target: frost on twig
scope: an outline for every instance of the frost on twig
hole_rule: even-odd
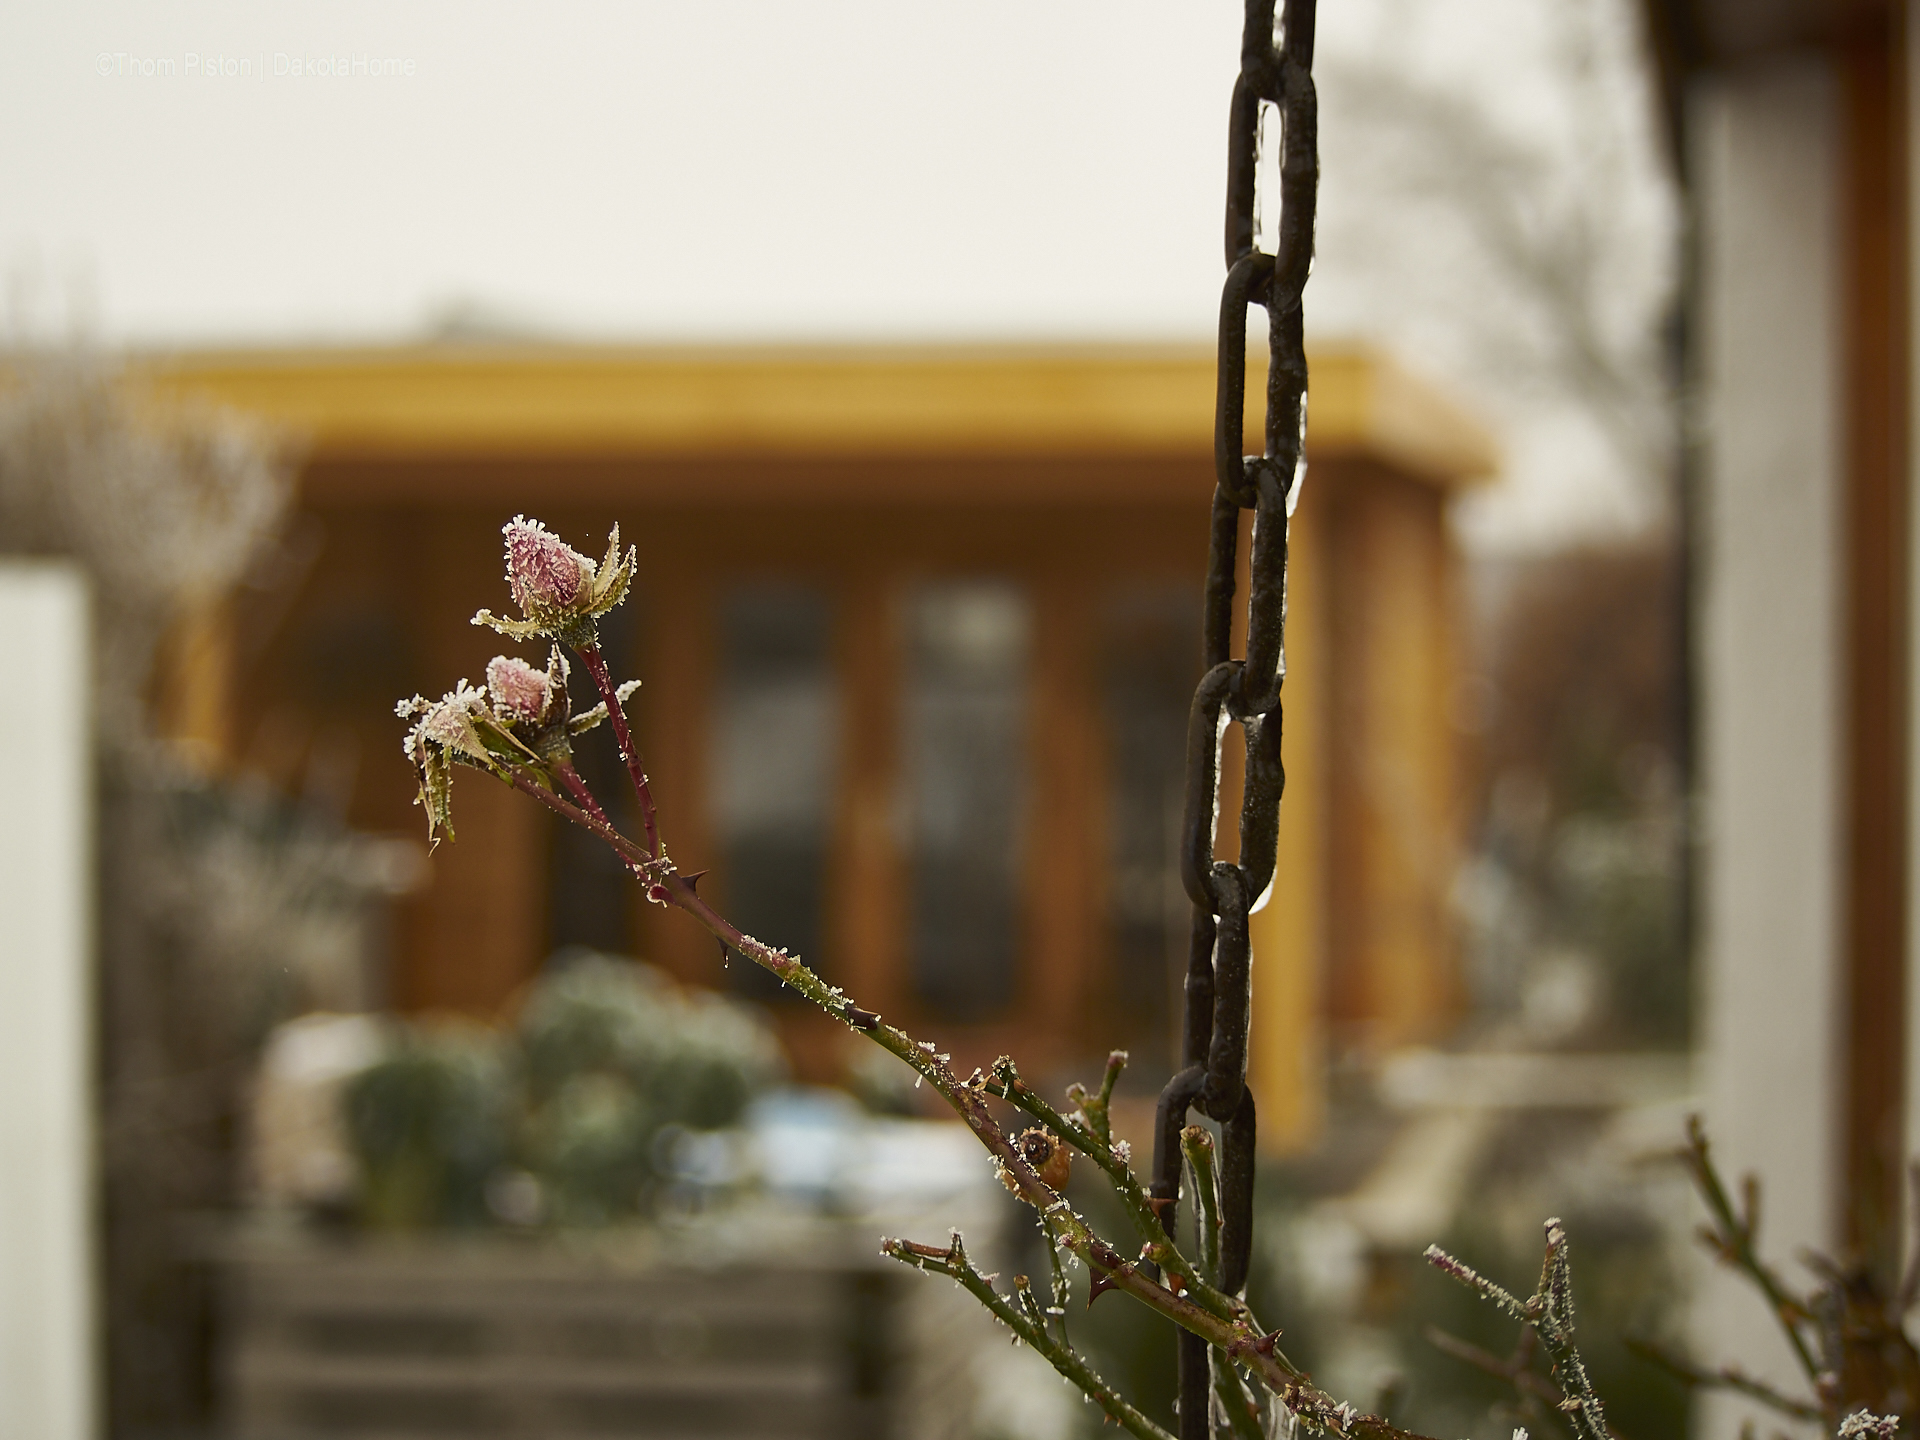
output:
[[[1900,1430],[1900,1415],[1877,1415],[1864,1408],[1844,1418],[1838,1429],[1839,1440],[1895,1440]]]
[[[1017,1337],[1048,1361],[1055,1369],[1101,1407],[1106,1415],[1140,1440],[1173,1440],[1172,1436],[1127,1401],[1075,1351],[1051,1335],[1027,1285],[1016,1282],[1016,1291],[1022,1303],[1011,1302],[993,1288],[992,1277],[980,1274],[966,1254],[962,1238],[956,1230],[948,1247],[942,1249],[897,1239],[883,1240],[882,1253],[930,1273],[945,1275],[957,1281]]]
[[[1610,1440],[1603,1406],[1593,1387],[1574,1340],[1574,1315],[1567,1231],[1556,1217],[1545,1224],[1546,1248],[1537,1289],[1525,1302],[1434,1245],[1424,1253],[1428,1261],[1509,1314],[1530,1326],[1548,1355],[1551,1373],[1564,1397],[1556,1407],[1566,1417],[1578,1440]]]
[[[1429,1245],[1423,1256],[1428,1262],[1476,1292],[1505,1311],[1513,1318],[1526,1323],[1532,1322],[1527,1306],[1498,1284],[1486,1278],[1436,1245]]]

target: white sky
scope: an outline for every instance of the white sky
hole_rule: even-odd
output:
[[[856,0],[510,5],[498,0],[236,4],[17,4],[0,13],[0,268],[9,278],[8,330],[41,339],[78,329],[101,341],[142,345],[378,341],[415,338],[455,307],[553,335],[598,339],[1199,339],[1210,337],[1217,312],[1226,98],[1238,56],[1235,0],[973,0],[963,6]],[[1546,0],[1322,0],[1321,54],[1379,56],[1480,93],[1518,130],[1551,128],[1557,111],[1538,58]],[[1411,323],[1419,289],[1376,259],[1348,264],[1325,251],[1306,302],[1312,331],[1380,337],[1432,365],[1449,365],[1449,348]],[[1564,523],[1576,484],[1515,473],[1532,534]],[[402,61],[411,76],[322,78],[279,73],[331,55]],[[1508,430],[1545,421],[1480,386],[1473,397]],[[252,76],[207,76],[211,60],[251,61]]]

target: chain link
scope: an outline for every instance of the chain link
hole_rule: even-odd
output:
[[[1317,177],[1317,105],[1311,74],[1316,0],[1285,0],[1279,44],[1275,46],[1275,0],[1246,0],[1239,76],[1231,101],[1225,240],[1227,272],[1220,310],[1215,445],[1216,482],[1204,600],[1204,671],[1190,710],[1180,862],[1183,885],[1192,904],[1181,1068],[1162,1091],[1157,1114],[1152,1190],[1168,1235],[1175,1233],[1182,1161],[1180,1134],[1194,1108],[1221,1124],[1221,1289],[1238,1295],[1247,1282],[1251,1254],[1256,1123],[1253,1094],[1245,1083],[1250,1012],[1250,911],[1273,883],[1283,771],[1281,754],[1288,517],[1302,472],[1307,372],[1303,341],[1301,297],[1311,261]],[[1270,348],[1263,455],[1243,456],[1247,309],[1256,303],[1267,310]],[[1246,740],[1238,863],[1214,857],[1222,744],[1228,723],[1239,722]],[[1274,254],[1254,248],[1262,103],[1277,106],[1281,122],[1280,214]],[[1181,1440],[1208,1440],[1211,1390],[1206,1343],[1184,1330],[1179,1338]],[[1254,511],[1245,658],[1230,657],[1242,513]]]

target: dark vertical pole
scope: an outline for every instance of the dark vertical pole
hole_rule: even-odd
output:
[[[1897,1282],[1901,1256],[1906,994],[1907,708],[1907,263],[1902,34],[1891,17],[1841,48],[1846,142],[1842,226],[1845,609],[1846,620],[1844,945],[1846,1002],[1844,1227],[1847,1245],[1889,1288]]]

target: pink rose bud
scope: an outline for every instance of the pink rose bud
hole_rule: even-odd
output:
[[[548,635],[577,646],[594,644],[594,622],[623,600],[637,568],[637,551],[631,546],[622,554],[617,524],[610,534],[606,558],[597,564],[565,544],[538,521],[518,516],[504,528],[507,576],[511,593],[526,618],[499,617],[484,609],[473,616],[473,624],[487,626],[520,641]]]
[[[595,567],[589,559],[565,544],[539,522],[518,517],[504,529],[507,573],[512,596],[529,619],[546,620],[571,615],[591,593]]]
[[[548,671],[537,670],[525,661],[516,657],[496,656],[488,663],[486,671],[487,687],[497,714],[511,722],[539,723],[545,716],[552,698],[552,677]]]

